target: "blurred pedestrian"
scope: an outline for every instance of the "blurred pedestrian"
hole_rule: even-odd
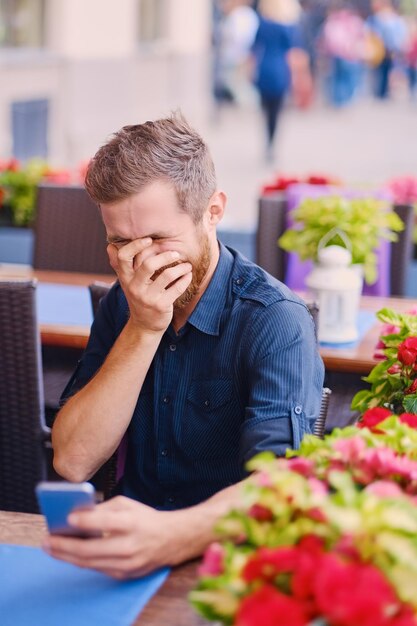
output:
[[[358,92],[362,75],[362,67],[365,39],[365,27],[364,22],[355,9],[347,3],[341,7],[331,9],[324,24],[322,39],[323,52],[327,56],[329,64],[327,79],[327,94],[330,101],[334,106],[342,106],[348,104]]]
[[[273,148],[277,125],[283,106],[286,94],[292,88],[296,104],[300,106],[308,106],[311,97],[312,83],[308,55],[302,45],[300,27],[301,8],[297,0],[260,0],[259,5],[260,22],[253,47],[254,63],[254,82],[259,92],[262,109],[265,121],[267,138],[266,157],[268,161],[273,160]]]
[[[417,93],[417,22],[416,18],[410,18],[407,24],[408,29],[408,33],[405,57],[406,67],[408,79],[409,90],[411,98],[415,100]]]
[[[391,0],[372,0],[372,14],[367,22],[372,33],[381,40],[384,48],[384,54],[381,61],[374,67],[374,92],[376,97],[382,99],[388,98],[390,90],[389,83],[391,72],[396,62],[401,61],[405,51],[407,36],[407,31],[405,22],[403,17],[399,15],[393,6]]]
[[[221,15],[218,27],[218,90],[222,95],[224,100],[234,103],[244,102],[248,97],[250,86],[247,67],[251,48],[253,44],[259,21],[257,14],[253,8],[251,0],[222,0],[219,4]]]

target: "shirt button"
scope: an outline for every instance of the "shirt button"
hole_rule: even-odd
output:
[[[210,401],[211,400],[207,399],[204,401],[204,405],[207,407],[211,406],[210,405]]]
[[[295,414],[300,415],[302,412],[302,407],[298,405],[296,406],[295,406],[294,410]]]
[[[170,344],[169,347],[170,351],[174,352],[174,350],[175,352],[177,348],[176,344]]]
[[[235,282],[237,285],[241,285],[243,283],[243,279],[241,278],[237,278]]]
[[[171,399],[169,396],[165,396],[163,399],[163,403],[168,404],[170,403]]]
[[[161,452],[161,454],[164,458],[165,457],[168,455],[168,451],[167,449],[163,449]]]
[[[170,495],[167,499],[168,502],[172,504],[173,503],[175,502],[175,498],[171,496]]]

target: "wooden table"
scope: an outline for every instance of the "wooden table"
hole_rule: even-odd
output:
[[[35,279],[41,283],[45,283],[61,285],[69,285],[85,287],[97,281],[111,284],[115,279],[115,275],[90,274],[67,272],[61,272],[45,270],[34,270],[25,266],[21,269],[17,266],[0,266],[0,279],[21,280]],[[88,340],[90,329],[90,325],[84,326],[77,324],[72,325],[42,324],[40,326],[42,345],[84,349]]]
[[[194,587],[196,580],[196,570],[197,564],[194,562],[174,569],[164,584],[148,604],[135,623],[140,626],[186,626],[203,626],[209,623],[198,616],[187,601],[187,594]],[[0,511],[0,542],[4,543],[33,546],[39,546],[45,531],[44,518],[39,515]]]
[[[373,356],[381,329],[381,324],[375,317],[375,324],[355,346],[347,348],[335,348],[321,347],[320,352],[327,370],[336,372],[355,373],[364,375],[369,373],[376,363]],[[413,308],[417,308],[417,300],[401,298],[390,298],[367,296],[362,296],[361,301],[361,309],[375,313],[384,308],[390,308],[400,312],[406,312]]]
[[[363,375],[367,374],[375,364],[373,357],[375,347],[380,330],[380,325],[376,319],[375,324],[365,335],[356,346],[345,348],[337,348],[321,347],[320,352],[328,371],[351,373]],[[36,270],[12,271],[9,266],[2,270],[0,265],[0,278],[36,278],[39,282],[83,286],[87,286],[96,281],[110,283],[114,282],[114,275],[100,275]],[[87,342],[90,330],[89,326],[51,325],[41,323],[41,336],[43,345],[48,345],[65,347],[84,348]],[[417,300],[363,296],[361,300],[361,308],[368,311],[375,313],[382,308],[387,307],[403,312],[417,306]]]

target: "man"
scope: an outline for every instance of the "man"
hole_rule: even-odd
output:
[[[51,536],[44,545],[53,556],[121,578],[137,576],[163,565],[173,565],[199,555],[214,538],[213,525],[219,517],[238,504],[245,462],[260,450],[271,450],[282,456],[287,448],[298,446],[304,433],[310,432],[319,409],[324,366],[317,352],[312,319],[301,300],[260,268],[218,242],[215,229],[223,214],[227,197],[217,189],[213,164],[206,144],[181,116],[174,117],[124,128],[96,153],[87,170],[86,189],[99,205],[108,236],[108,255],[119,280],[103,301],[93,325],[90,340],[67,395],[71,395],[59,413],[53,429],[54,465],[59,474],[71,481],[88,480],[115,451],[126,434],[128,444],[125,471],[118,491],[124,495],[97,506],[94,511],[72,514],[69,522],[80,529],[100,531],[101,537],[87,540]]]

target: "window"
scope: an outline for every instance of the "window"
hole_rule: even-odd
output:
[[[140,43],[146,43],[155,41],[166,38],[167,34],[166,22],[167,12],[167,0],[138,0],[139,4],[139,30],[138,34]]]
[[[0,0],[0,47],[42,47],[44,43],[45,0]]]

